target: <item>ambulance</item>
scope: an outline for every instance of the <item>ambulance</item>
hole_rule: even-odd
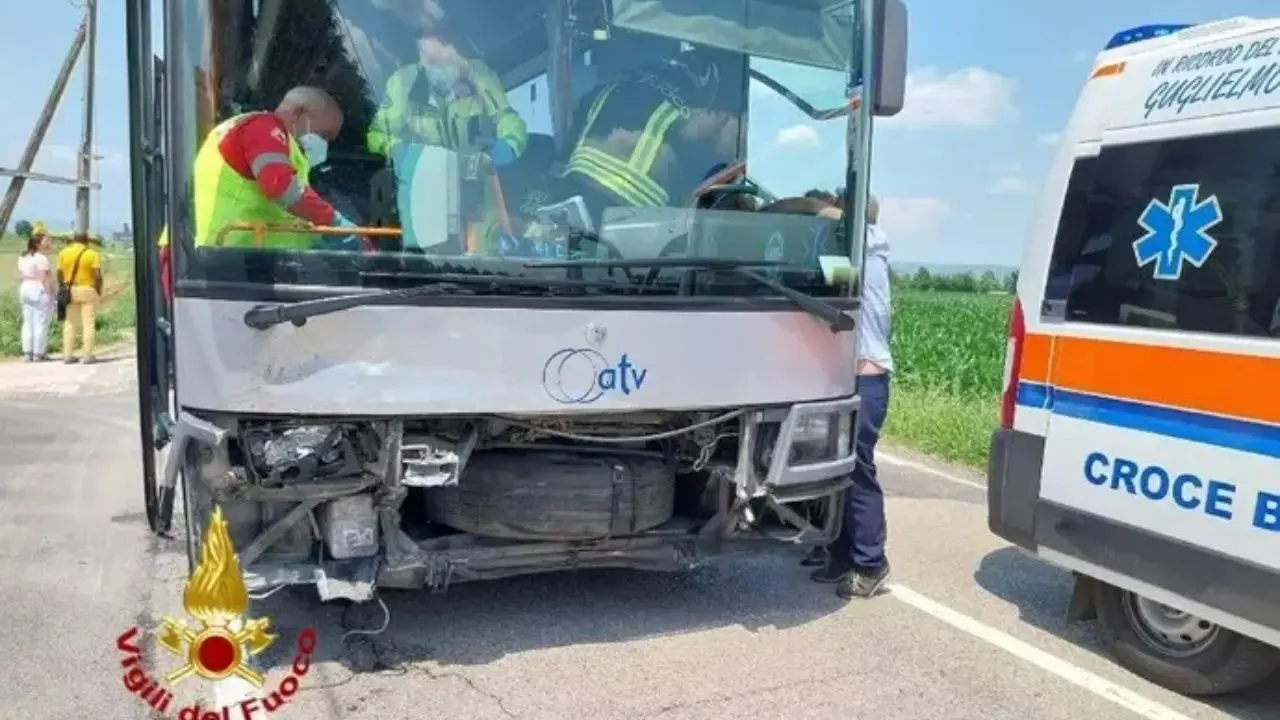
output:
[[[1097,57],[1051,166],[1024,257],[1010,323],[1000,424],[992,439],[989,467],[989,526],[995,534],[1076,575],[1069,613],[1073,620],[1096,619],[1103,643],[1121,665],[1154,682],[1187,695],[1220,695],[1260,684],[1280,665],[1280,20],[1235,18],[1200,26],[1145,26],[1118,33]]]

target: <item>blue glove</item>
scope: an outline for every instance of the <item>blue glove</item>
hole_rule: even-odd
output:
[[[530,241],[526,238],[505,234],[501,234],[499,238],[498,251],[498,255],[504,257],[533,257],[534,255]]]
[[[357,249],[359,245],[359,239],[355,234],[349,235],[324,235],[320,237],[320,244],[323,249],[336,250],[344,250]],[[332,227],[347,228],[355,228],[359,226],[340,213],[336,213],[331,225]]]
[[[517,159],[516,151],[506,142],[502,140],[495,140],[489,147],[487,152],[495,166],[502,167],[509,165]]]

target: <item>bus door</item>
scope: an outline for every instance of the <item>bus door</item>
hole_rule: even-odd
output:
[[[132,226],[134,230],[134,264],[139,421],[144,492],[148,522],[153,532],[164,534],[171,528],[174,492],[161,492],[157,481],[158,455],[171,440],[173,421],[171,313],[161,283],[158,240],[165,221],[164,97],[164,61],[152,54],[150,31],[151,17],[149,0],[128,4],[127,23],[129,82],[130,149],[132,192]]]

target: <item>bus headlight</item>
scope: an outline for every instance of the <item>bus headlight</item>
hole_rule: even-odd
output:
[[[848,456],[850,449],[850,432],[852,417],[850,413],[809,414],[799,419],[794,427],[791,437],[791,447],[789,455],[789,464],[794,466],[834,460]]]

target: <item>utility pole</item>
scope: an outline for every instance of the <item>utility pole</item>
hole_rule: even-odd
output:
[[[88,35],[91,13],[80,26],[55,80],[52,88],[22,155],[16,170],[0,169],[0,175],[8,175],[12,178],[0,206],[0,237],[3,237],[27,179],[45,180],[43,176],[32,175],[31,171],[36,157]]]
[[[93,164],[93,147],[96,50],[97,8],[97,0],[85,0],[86,19],[86,37],[83,69],[84,75],[84,94],[81,144],[77,177],[79,184],[76,191],[76,214],[75,233],[80,234],[87,234],[89,228],[90,198]]]

